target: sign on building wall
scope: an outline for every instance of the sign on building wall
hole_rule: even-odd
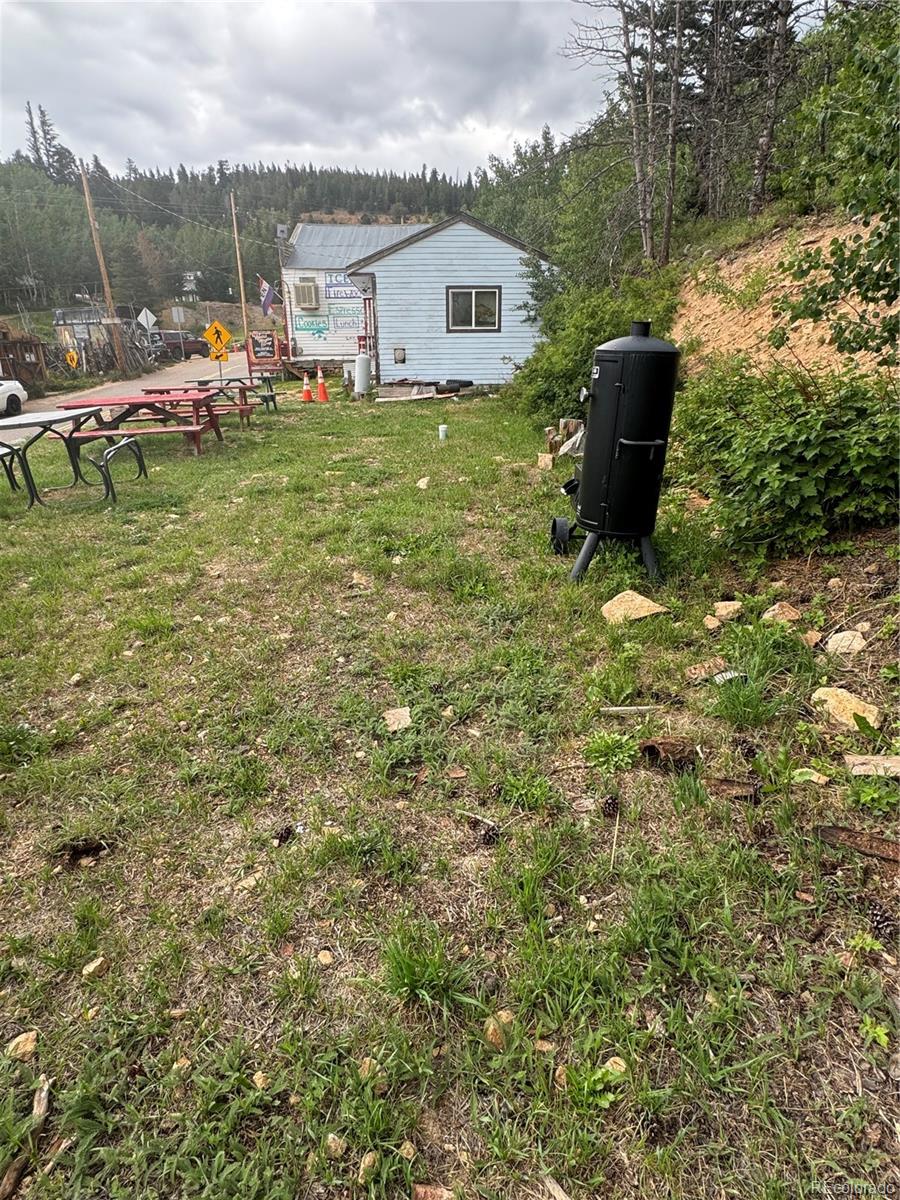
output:
[[[315,338],[324,338],[330,329],[330,320],[328,316],[307,316],[293,315],[293,328],[295,332],[311,334]]]
[[[342,272],[325,272],[325,297],[332,299],[352,299],[361,297],[359,291],[351,282],[346,274]]]
[[[333,328],[337,331],[359,331],[362,327],[362,313],[352,316],[334,316],[333,323]]]

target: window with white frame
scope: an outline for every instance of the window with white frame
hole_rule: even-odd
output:
[[[447,287],[446,292],[447,314],[447,332],[499,332],[501,327],[501,287]]]

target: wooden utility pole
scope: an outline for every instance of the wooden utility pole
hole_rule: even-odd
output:
[[[247,359],[248,371],[252,382],[252,370],[250,358],[249,330],[247,312],[244,280],[235,204],[234,194],[233,190],[230,194],[230,200],[233,228],[242,317],[245,351]]]
[[[89,184],[83,161],[79,160],[79,165],[90,229],[101,277],[105,301],[110,319],[115,357],[119,371],[126,375],[127,369],[124,344],[122,337],[121,327],[116,316],[112,292],[99,234],[99,229],[95,216]]]

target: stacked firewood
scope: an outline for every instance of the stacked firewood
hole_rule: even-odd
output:
[[[566,417],[559,420],[558,427],[550,426],[545,427],[546,445],[546,451],[538,455],[538,468],[546,470],[551,469],[560,453],[576,454],[580,452],[577,443],[571,444],[577,436],[583,433],[584,427],[584,422],[578,418]]]

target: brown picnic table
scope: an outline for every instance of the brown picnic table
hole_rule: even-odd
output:
[[[214,392],[205,390],[194,392],[180,391],[158,396],[147,395],[111,397],[110,402],[98,410],[96,400],[73,400],[61,402],[59,408],[67,410],[93,409],[94,426],[90,428],[81,427],[69,434],[69,442],[77,448],[81,443],[105,438],[111,443],[118,438],[131,438],[162,434],[180,433],[190,442],[196,455],[202,452],[201,437],[211,429],[219,442],[224,440],[213,401]],[[78,474],[77,462],[72,464]]]

